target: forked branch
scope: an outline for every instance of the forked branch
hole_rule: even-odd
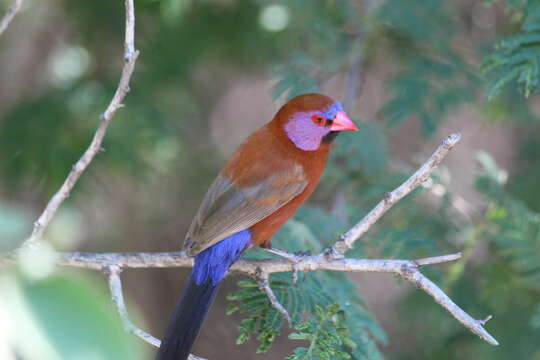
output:
[[[396,189],[386,194],[385,198],[378,203],[366,216],[342,236],[340,241],[336,242],[332,248],[331,256],[342,256],[347,251],[353,247],[354,242],[367,232],[376,221],[389,209],[398,201],[411,192],[428,179],[432,172],[461,138],[460,133],[454,133],[443,140],[441,145],[437,149],[431,156],[415,173]]]
[[[355,226],[350,230],[331,248],[318,255],[304,256],[284,253],[286,258],[270,259],[241,259],[232,266],[230,270],[251,276],[258,280],[259,286],[269,297],[273,305],[288,321],[291,317],[277,299],[268,285],[268,277],[270,273],[285,272],[327,270],[333,271],[389,273],[398,275],[424,291],[466,327],[481,338],[493,345],[499,344],[483,327],[490,317],[483,320],[477,320],[465,312],[448,297],[443,291],[420,272],[419,267],[457,260],[461,257],[461,253],[413,260],[359,259],[345,258],[342,254],[377,221],[390,207],[425,181],[434,169],[460,139],[459,134],[454,134],[444,140],[442,144],[433,154],[407,181],[391,192]],[[100,270],[113,265],[122,268],[193,267],[193,259],[188,257],[182,252],[158,253],[76,253],[58,253],[57,260],[58,265]],[[0,257],[0,264],[12,263],[17,255],[12,253]],[[120,309],[125,308],[116,298],[115,303],[120,304]],[[126,311],[120,310],[121,314],[127,315]]]
[[[139,337],[139,338],[148,343],[155,348],[159,348],[161,344],[161,341],[134,325],[132,321],[130,320],[123,296],[121,277],[120,277],[122,270],[118,265],[105,265],[102,270],[107,276],[112,299],[124,327],[125,331]],[[188,360],[204,360],[206,359],[190,354]]]
[[[393,191],[388,193],[366,216],[341,237],[331,248],[320,254],[312,256],[300,256],[283,253],[288,259],[239,260],[230,270],[251,276],[257,279],[261,290],[265,292],[274,306],[290,323],[291,319],[285,308],[281,305],[270,287],[268,278],[271,273],[321,270],[359,272],[374,272],[395,274],[414,284],[432,297],[439,304],[466,327],[481,338],[493,345],[499,344],[483,327],[491,315],[482,320],[475,319],[460,308],[436,285],[419,271],[420,266],[442,263],[459,259],[461,254],[456,254],[412,260],[378,260],[345,258],[344,254],[353,246],[355,241],[367,232],[383,214],[401,199],[427,180],[436,167],[460,139],[460,135],[456,133],[448,136],[426,162],[406,181]],[[124,63],[120,80],[112,100],[100,118],[101,121],[88,148],[74,166],[59,190],[51,199],[36,222],[32,233],[22,246],[32,245],[39,241],[63,202],[70,194],[77,181],[96,156],[102,149],[101,145],[109,125],[117,110],[123,106],[123,101],[129,90],[129,83],[133,73],[138,54],[134,44],[135,34],[135,14],[133,0],[125,0],[126,20],[125,26]],[[122,291],[121,272],[123,268],[189,267],[193,266],[193,260],[181,252],[161,253],[57,253],[56,264],[63,266],[71,266],[102,271],[107,275],[112,298],[126,331],[134,334],[155,347],[159,347],[161,341],[138,328],[129,318]],[[0,35],[4,31],[20,8],[23,0],[15,0],[6,14],[0,21]],[[20,251],[0,254],[0,266],[14,263]],[[202,359],[190,354],[190,360]]]
[[[134,42],[135,26],[135,13],[133,0],[125,0],[125,6],[126,20],[125,25],[124,64],[121,77],[115,93],[110,103],[103,114],[100,117],[100,123],[88,148],[73,167],[63,184],[50,200],[45,208],[35,223],[32,233],[29,238],[25,240],[23,246],[27,246],[32,245],[41,240],[45,231],[61,205],[70,194],[73,188],[83,173],[93,160],[96,155],[102,150],[102,143],[110,123],[117,110],[123,106],[123,102],[125,97],[129,91],[129,84],[139,52],[135,48]]]

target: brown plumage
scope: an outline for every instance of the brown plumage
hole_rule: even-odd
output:
[[[338,103],[326,96],[317,94],[306,94],[293,99],[280,109],[273,120],[247,138],[229,160],[210,187],[194,219],[186,236],[184,247],[188,254],[196,257],[191,277],[182,297],[176,308],[157,356],[157,360],[183,360],[188,358],[190,349],[198,333],[220,283],[230,267],[250,245],[269,246],[272,236],[288,220],[313,192],[318,183],[327,163],[331,143],[338,131],[357,129]]]
[[[314,191],[327,164],[328,156],[332,146],[330,141],[322,141],[316,150],[306,151],[298,148],[288,136],[285,130],[286,123],[297,114],[310,113],[328,108],[337,103],[327,96],[316,94],[307,94],[295,98],[284,105],[270,122],[248,137],[239,147],[226,164],[209,190],[198,212],[186,237],[185,247],[190,255],[194,255],[223,239],[241,230],[248,229],[252,231],[251,243],[265,247],[269,247],[271,238],[277,231],[296,211]],[[265,187],[251,197],[245,193],[244,189],[251,189],[257,186]],[[235,206],[227,207],[240,197],[250,200],[242,202]],[[285,185],[289,185],[288,191],[284,191]]]
[[[269,247],[271,238],[288,219],[293,216],[296,211],[314,191],[326,166],[328,157],[331,147],[331,143],[323,143],[316,151],[304,151],[297,148],[286,136],[281,126],[288,117],[289,113],[300,110],[305,111],[315,109],[307,107],[301,109],[297,106],[282,109],[276,116],[274,120],[253,134],[243,143],[224,168],[223,174],[233,179],[239,177],[243,181],[236,184],[241,187],[248,186],[268,176],[268,173],[280,169],[294,166],[298,164],[302,167],[307,184],[303,191],[294,197],[284,205],[266,218],[251,226],[253,243],[265,247]],[[247,172],[251,173],[251,177],[242,177],[238,175]],[[270,149],[261,152],[260,149]]]

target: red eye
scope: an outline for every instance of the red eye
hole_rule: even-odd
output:
[[[311,118],[313,122],[317,125],[321,126],[325,124],[326,123],[326,119],[323,117],[319,115],[313,115]]]

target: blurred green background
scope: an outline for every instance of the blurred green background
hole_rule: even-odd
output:
[[[116,114],[104,141],[105,152],[99,154],[61,209],[45,236],[48,244],[61,251],[177,251],[193,215],[214,176],[242,138],[266,122],[286,99],[302,92],[319,91],[341,100],[362,131],[338,137],[331,163],[314,197],[279,233],[274,243],[283,249],[318,251],[329,245],[429,156],[443,137],[459,130],[464,137],[426,185],[398,204],[356,245],[351,257],[413,258],[464,251],[461,262],[428,267],[425,272],[466,311],[479,318],[494,314],[487,328],[502,344],[493,348],[469,332],[426,295],[392,276],[376,274],[335,274],[323,272],[301,274],[297,288],[290,288],[288,275],[271,278],[282,302],[295,316],[296,326],[310,336],[293,335],[282,320],[246,279],[231,275],[222,288],[193,352],[213,360],[234,358],[281,359],[294,353],[296,358],[417,359],[540,359],[540,104],[537,93],[540,61],[540,2],[536,0],[477,1],[471,0],[288,0],[136,0],[136,47],[141,51],[125,106]],[[31,225],[89,143],[103,111],[114,93],[122,66],[124,8],[121,0],[29,0],[0,40],[0,250],[15,249],[31,231]],[[100,273],[51,266],[51,247],[47,246],[0,273],[0,359],[152,359],[154,352],[149,346],[123,332],[110,301],[104,277]],[[123,276],[129,311],[141,327],[160,338],[189,271],[185,269],[128,270]],[[2,15],[12,1],[0,0]],[[317,343],[309,355],[301,348]],[[255,251],[249,256],[268,256]]]

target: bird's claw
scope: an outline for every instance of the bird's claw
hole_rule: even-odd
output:
[[[311,251],[298,251],[294,253],[290,253],[282,250],[274,248],[266,248],[266,250],[272,253],[282,257],[288,260],[293,263],[292,280],[293,285],[296,286],[298,279],[298,270],[296,265],[306,257],[311,255]]]

